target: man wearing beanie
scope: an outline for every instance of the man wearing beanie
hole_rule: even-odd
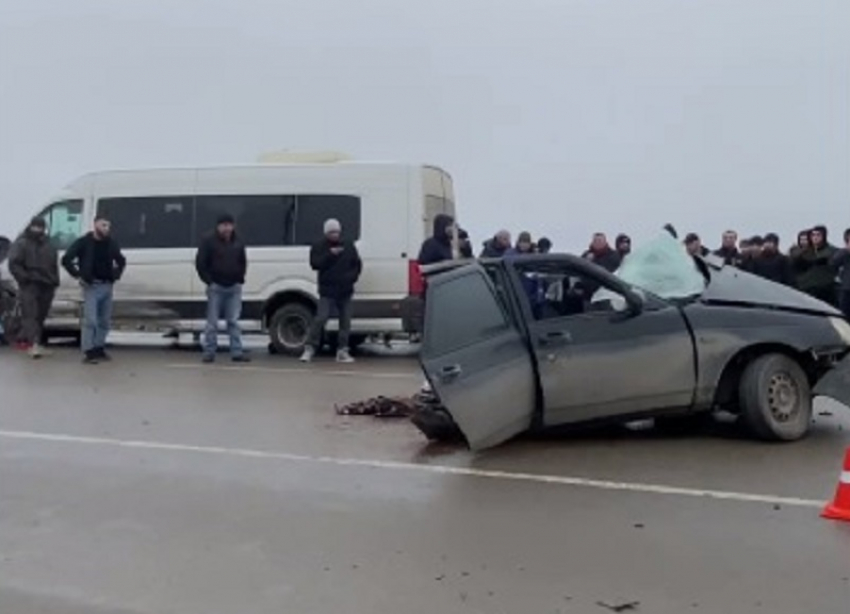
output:
[[[243,349],[241,330],[239,324],[242,305],[242,289],[247,271],[247,259],[245,246],[236,235],[234,218],[227,213],[218,218],[216,228],[204,241],[199,248],[196,257],[196,269],[199,277],[207,287],[207,318],[203,348],[203,363],[214,363],[216,356],[219,319],[224,319],[229,337],[229,348],[232,362],[250,362]]]
[[[327,219],[324,224],[324,237],[312,246],[310,253],[310,266],[318,275],[319,305],[307,345],[301,357],[301,362],[310,362],[319,348],[324,330],[334,308],[337,310],[339,321],[339,335],[337,361],[343,363],[353,362],[349,349],[349,339],[351,324],[351,305],[354,289],[362,270],[362,262],[356,246],[342,238],[342,227],[337,219]]]
[[[45,221],[40,218],[33,218],[28,227],[11,249],[9,260],[9,268],[19,287],[22,322],[21,338],[19,339],[21,346],[27,348],[32,358],[40,358],[44,353],[41,344],[43,326],[51,308],[56,288],[59,284],[58,256],[47,235]]]
[[[742,269],[769,280],[788,286],[794,286],[794,276],[790,258],[781,253],[779,246],[780,240],[776,233],[768,233],[763,237],[761,249],[743,262]]]

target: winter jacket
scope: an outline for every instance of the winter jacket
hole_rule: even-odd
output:
[[[742,267],[745,270],[763,278],[788,286],[795,286],[795,278],[789,257],[779,253],[763,253],[755,257],[748,259]]]
[[[495,237],[483,243],[483,249],[480,256],[482,258],[500,258],[504,256],[509,252],[513,250],[513,248],[505,248],[501,246],[498,240]]]
[[[621,258],[619,253],[609,247],[606,247],[601,251],[588,250],[581,256],[612,273],[620,267],[621,263]]]
[[[61,261],[62,265],[71,276],[82,281],[87,284],[91,284],[97,281],[111,283],[118,281],[121,277],[126,266],[126,261],[117,242],[111,236],[100,240],[95,238],[94,233],[90,232],[73,243],[66,252]],[[104,241],[107,245],[106,253],[109,260],[105,267],[109,272],[105,275],[99,276],[107,279],[96,278],[97,267],[95,261],[97,246]]]
[[[830,263],[834,270],[837,271],[841,291],[850,291],[850,248],[846,248],[844,249],[838,249],[833,256]]]
[[[797,285],[801,291],[819,296],[828,294],[835,284],[836,271],[832,262],[838,250],[831,245],[827,244],[819,249],[812,247],[800,253],[797,260],[797,270],[799,274],[797,278]]]
[[[354,294],[354,287],[359,278],[362,271],[362,262],[357,249],[353,243],[344,241],[333,243],[324,238],[311,247],[310,258],[311,268],[318,272],[318,288],[320,297],[339,299],[348,299]],[[341,247],[342,251],[335,255],[331,250],[335,247]]]
[[[35,285],[53,288],[59,286],[59,272],[57,252],[46,235],[33,233],[28,230],[11,246],[9,261],[9,269],[11,274],[20,286]]]
[[[212,232],[200,245],[196,255],[196,270],[199,277],[206,286],[215,285],[226,287],[244,284],[247,271],[247,257],[245,247],[234,232],[229,241],[222,238],[217,232]]]
[[[424,266],[454,259],[451,239],[446,230],[454,224],[454,219],[450,216],[444,214],[440,214],[435,217],[433,224],[433,235],[423,242],[418,259],[418,263]]]
[[[716,256],[723,259],[726,265],[733,266],[738,266],[741,259],[741,252],[736,248],[730,248],[722,247],[713,253]]]

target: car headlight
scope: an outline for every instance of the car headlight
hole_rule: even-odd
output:
[[[829,319],[833,328],[846,345],[850,346],[850,322],[842,318],[834,317]]]

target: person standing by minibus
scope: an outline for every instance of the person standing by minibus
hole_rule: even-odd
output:
[[[85,364],[96,364],[100,361],[110,359],[105,349],[111,321],[114,284],[120,280],[126,266],[126,261],[117,242],[111,235],[111,222],[99,215],[95,220],[93,231],[78,239],[69,247],[62,259],[62,265],[71,276],[79,281],[83,289],[83,322],[81,343]]]
[[[218,218],[215,229],[200,245],[196,255],[196,270],[199,277],[206,286],[207,302],[207,312],[202,361],[207,364],[213,363],[216,357],[219,321],[223,316],[229,338],[229,349],[232,362],[245,363],[250,362],[250,358],[244,354],[240,324],[242,305],[242,290],[247,272],[247,256],[245,246],[237,236],[234,216],[225,213]]]
[[[35,359],[41,358],[45,353],[42,347],[43,326],[51,307],[56,289],[59,284],[58,254],[46,233],[46,224],[43,218],[33,218],[28,227],[10,249],[9,266],[10,272],[18,284],[22,321],[20,347],[28,350],[30,356]]]
[[[324,224],[324,237],[312,247],[310,253],[310,266],[318,275],[319,305],[311,330],[309,340],[301,357],[302,362],[311,362],[319,348],[325,327],[335,308],[339,322],[337,362],[344,363],[354,362],[349,350],[349,344],[354,288],[362,272],[362,261],[354,243],[343,239],[342,234],[343,228],[337,219],[327,219]]]

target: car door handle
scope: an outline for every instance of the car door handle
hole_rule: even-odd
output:
[[[451,365],[443,367],[439,372],[438,376],[442,381],[446,381],[454,379],[458,377],[462,374],[462,368],[458,365]]]
[[[551,331],[542,335],[538,338],[541,345],[564,343],[572,343],[572,337],[570,333],[566,331]]]

